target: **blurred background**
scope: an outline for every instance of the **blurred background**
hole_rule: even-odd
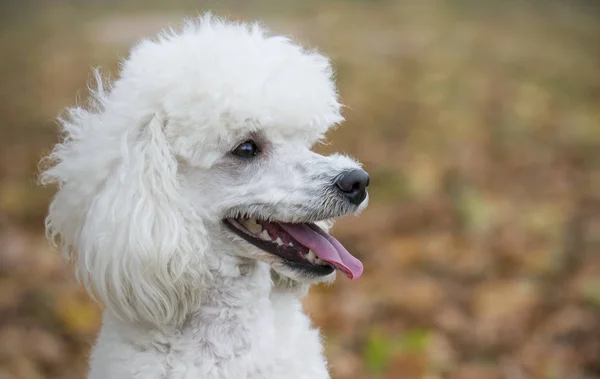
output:
[[[67,106],[85,102],[91,67],[98,66],[115,77],[119,61],[139,38],[207,10],[241,20],[261,19],[275,32],[290,35],[306,45],[320,49],[334,60],[347,121],[319,151],[342,151],[358,157],[372,175],[369,208],[359,217],[340,221],[333,231],[365,264],[365,276],[352,283],[341,276],[332,287],[314,287],[304,306],[326,337],[326,351],[334,379],[569,379],[600,378],[600,4],[594,1],[517,1],[255,0],[249,1],[3,0],[0,11],[0,379],[73,379],[85,377],[87,356],[100,322],[99,307],[89,300],[58,253],[49,248],[43,237],[43,220],[54,189],[36,187],[37,162],[57,140],[55,117]]]

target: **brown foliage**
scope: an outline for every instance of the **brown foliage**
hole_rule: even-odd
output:
[[[228,1],[218,6],[245,19],[261,17],[278,32],[288,33],[328,53],[336,64],[341,95],[348,106],[345,125],[331,136],[331,144],[319,147],[322,152],[342,150],[358,157],[372,175],[371,206],[361,217],[340,221],[333,231],[365,264],[365,276],[352,284],[341,277],[333,287],[314,287],[304,306],[327,337],[327,351],[334,378],[472,379],[600,378],[600,50],[600,11],[592,2],[543,2],[339,1],[282,3],[258,0],[243,3]],[[13,4],[1,12],[0,103],[0,379],[84,378],[87,355],[100,321],[99,309],[76,283],[69,268],[43,239],[42,222],[52,190],[34,186],[37,160],[55,141],[55,127],[49,120],[75,101],[73,94],[85,87],[91,64],[115,69],[118,56],[141,35],[152,34],[162,25],[195,12],[186,2],[148,2],[145,11],[128,3],[111,10],[97,3],[50,2]]]

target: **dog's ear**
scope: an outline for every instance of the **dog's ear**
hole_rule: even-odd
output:
[[[182,198],[177,180],[178,163],[163,133],[164,120],[158,113],[133,126],[113,124],[120,118],[75,108],[71,113],[71,121],[62,121],[65,138],[49,157],[54,165],[41,175],[42,183],[58,182],[59,190],[52,202],[46,224],[49,237],[58,242],[66,256],[75,262],[78,276],[90,293],[96,296],[117,316],[128,321],[139,321],[162,325],[181,322],[185,315],[199,305],[200,293],[206,274],[203,260],[208,241],[202,221]]]

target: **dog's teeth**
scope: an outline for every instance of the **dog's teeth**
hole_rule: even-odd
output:
[[[306,258],[309,262],[314,263],[317,257],[316,257],[315,253],[311,250],[309,250],[309,252],[306,256]]]
[[[268,241],[272,241],[272,240],[268,233],[266,229],[265,230],[264,229],[260,235],[262,239]]]
[[[321,259],[317,257],[314,262],[315,264],[320,265],[324,265],[325,262]]]
[[[277,239],[275,241],[276,244],[280,246],[283,246],[284,244],[280,237],[277,237]]]
[[[293,247],[294,246],[292,242],[290,242],[289,241],[288,246]]]
[[[263,229],[261,225],[256,222],[257,221],[253,219],[249,219],[245,221],[244,226],[251,232],[255,234],[260,234]]]

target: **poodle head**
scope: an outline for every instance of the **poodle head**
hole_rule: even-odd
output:
[[[362,274],[362,264],[326,231],[331,219],[362,210],[366,205],[368,176],[356,161],[343,155],[322,156],[311,151],[313,144],[342,119],[330,62],[323,55],[302,49],[284,37],[270,36],[260,26],[225,22],[207,16],[186,24],[181,32],[168,31],[153,40],[145,40],[133,49],[113,87],[106,89],[97,73],[98,87],[93,90],[90,108],[73,108],[61,122],[64,137],[49,157],[51,165],[42,175],[42,182],[60,184],[46,220],[49,237],[58,242],[66,256],[74,260],[80,280],[117,315],[124,319],[162,324],[180,321],[201,302],[203,288],[217,271],[226,276],[236,270],[235,262],[263,261],[281,276],[305,283],[332,280],[336,270],[354,279]]]

